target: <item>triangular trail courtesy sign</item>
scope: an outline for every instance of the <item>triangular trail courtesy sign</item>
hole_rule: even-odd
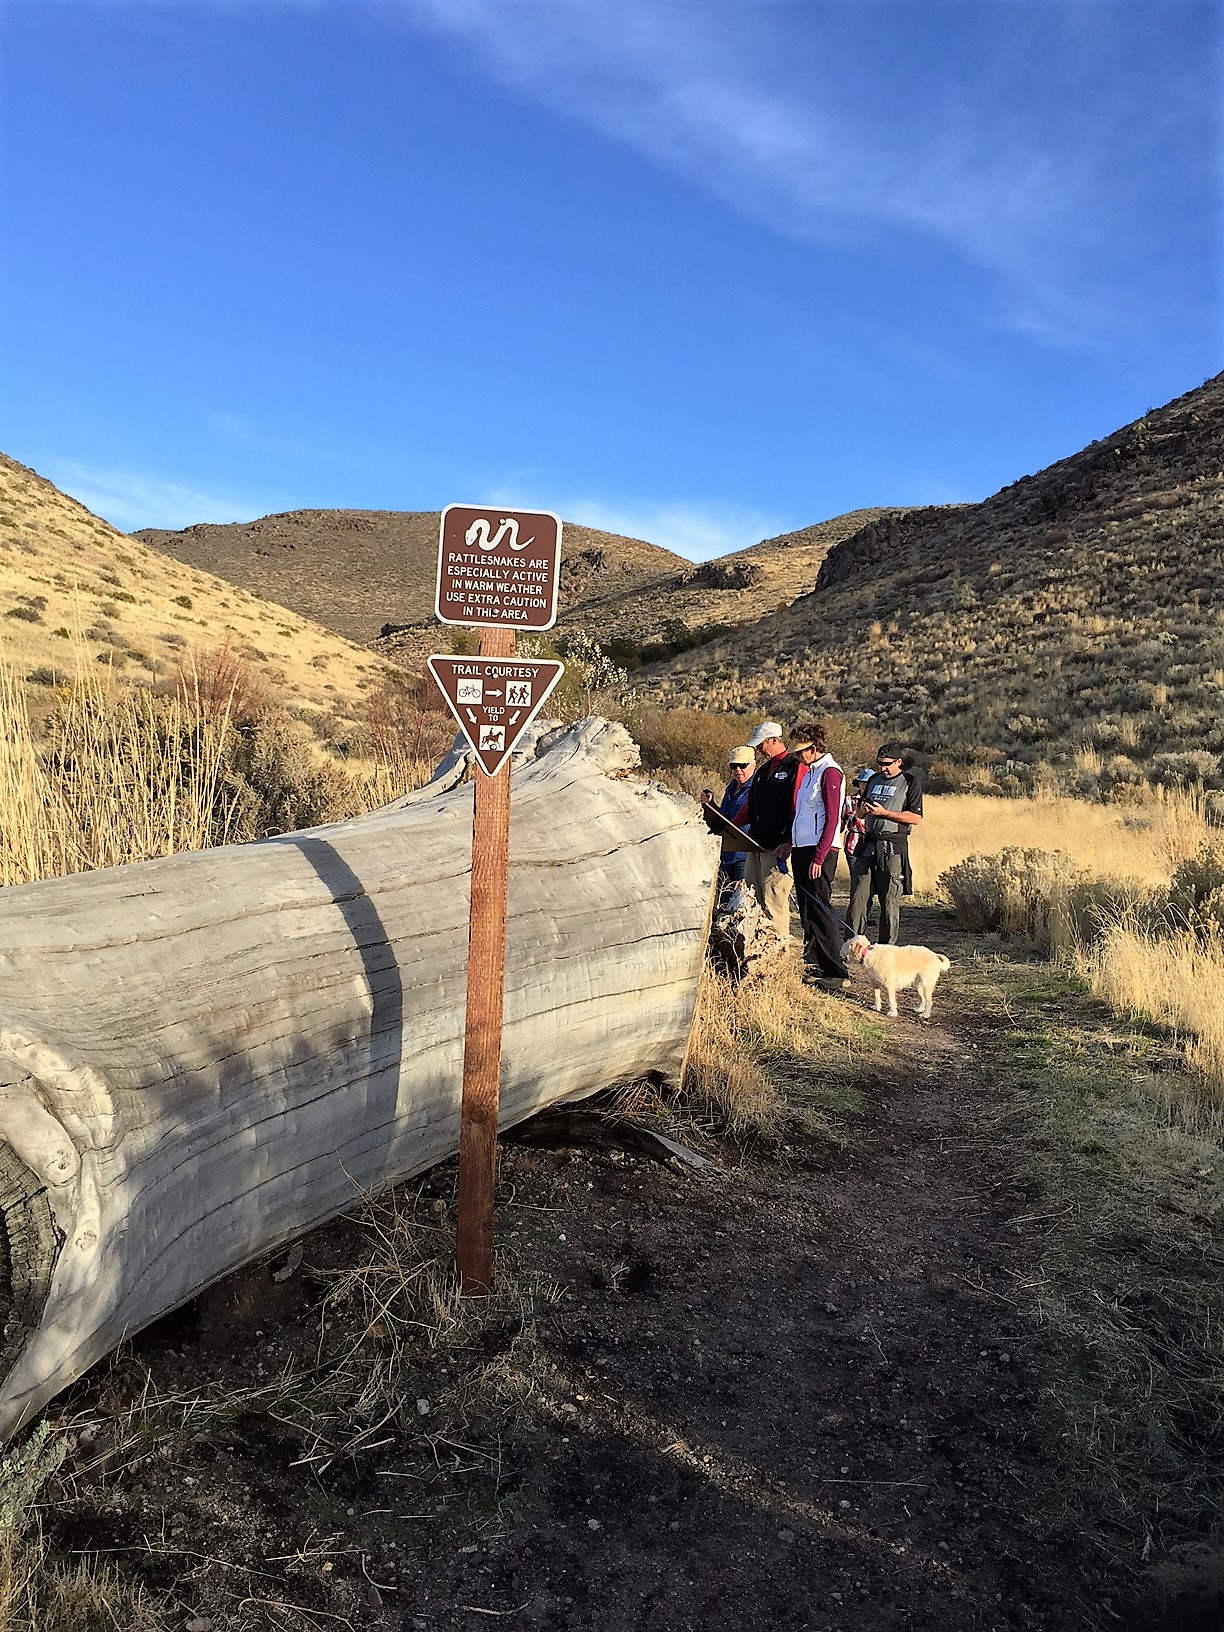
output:
[[[428,668],[486,775],[494,776],[532,723],[565,669],[560,661],[529,658],[460,657],[433,655],[428,658]]]

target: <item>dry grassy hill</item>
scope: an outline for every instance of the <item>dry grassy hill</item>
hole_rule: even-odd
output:
[[[821,565],[831,550],[870,521],[892,512],[866,508],[763,541],[753,546],[700,564],[681,563],[680,571],[628,591],[612,584],[601,597],[590,585],[584,600],[562,609],[561,628],[583,628],[609,643],[634,665],[643,656],[649,661],[657,647],[670,644],[682,648],[706,644],[718,631],[750,625],[768,613],[781,610],[814,587]]]
[[[293,612],[188,564],[176,562],[110,526],[29,469],[0,454],[0,639],[5,653],[26,680],[32,715],[43,715],[55,704],[57,683],[71,676],[76,645],[107,664],[122,682],[152,683],[173,677],[193,650],[214,650],[228,640],[266,685],[324,740],[341,738],[360,713],[363,692],[383,676],[387,667],[379,658]]]
[[[976,505],[899,512],[877,517],[827,554],[814,591],[731,638],[677,656],[645,682],[662,700],[692,700],[791,717],[823,710],[869,715],[883,734],[903,736],[916,750],[941,759],[948,779],[1021,785],[1042,760],[1059,764],[1065,782],[1087,794],[1149,779],[1224,785],[1224,374],[1104,439]]]
[[[445,639],[432,613],[440,512],[302,510],[231,525],[198,524],[180,532],[146,529],[133,535],[153,548],[288,606],[352,639],[373,644],[380,653],[399,663],[417,660]],[[699,566],[653,544],[565,522],[558,630],[587,630],[633,654],[637,647],[684,643],[712,627],[749,623],[811,589],[828,550],[884,511],[865,510],[787,534]]]
[[[231,525],[198,524],[179,532],[147,529],[132,535],[159,551],[289,606],[357,642],[375,641],[384,625],[392,625],[409,637],[427,633],[433,650],[438,638],[434,596],[440,512],[301,510]],[[561,597],[563,607],[602,603],[678,577],[689,564],[676,555],[647,543],[570,523],[565,526]],[[392,650],[412,646],[412,638],[393,643]]]

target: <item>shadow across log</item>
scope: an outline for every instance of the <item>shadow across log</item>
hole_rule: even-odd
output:
[[[453,1153],[458,1143],[472,798],[454,754],[427,788],[365,818],[296,834],[0,891],[0,1310],[5,1322],[0,1389],[0,1434],[6,1437],[116,1344],[231,1271],[353,1205],[359,1194],[408,1178]],[[691,800],[628,776],[638,753],[622,727],[593,719],[544,732],[515,769],[501,1098],[506,1127],[549,1105],[652,1072],[674,1078],[684,1059],[718,851]]]

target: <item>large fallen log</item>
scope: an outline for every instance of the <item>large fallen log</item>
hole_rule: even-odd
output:
[[[359,1194],[413,1176],[458,1147],[472,794],[455,755],[429,787],[365,818],[272,839],[5,889],[0,898],[0,1437],[5,1437],[119,1342],[229,1272],[353,1205]],[[652,1072],[673,1080],[681,1068],[701,963],[717,850],[692,801],[620,774],[638,761],[624,728],[591,720],[541,737],[538,753],[514,773],[501,1122],[509,1126],[542,1107]]]

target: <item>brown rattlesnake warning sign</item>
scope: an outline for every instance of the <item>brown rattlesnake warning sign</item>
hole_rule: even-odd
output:
[[[451,504],[442,512],[435,606],[438,619],[444,623],[541,631],[552,627],[556,620],[562,525],[555,513],[538,511],[515,511]]]
[[[565,670],[560,661],[529,658],[464,657],[435,655],[428,657],[428,667],[459,726],[473,750],[481,768],[489,777],[495,776],[542,707]]]

